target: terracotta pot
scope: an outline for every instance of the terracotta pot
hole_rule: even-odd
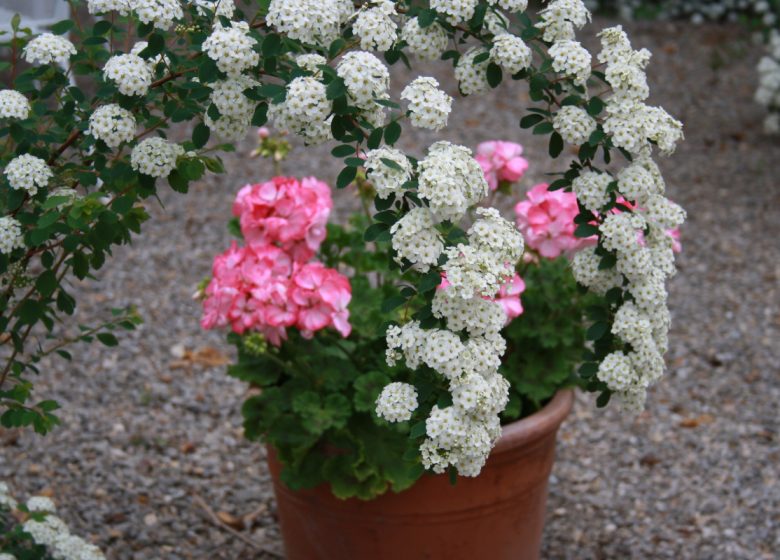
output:
[[[311,490],[291,491],[279,478],[281,467],[270,447],[268,454],[286,553],[288,560],[473,560],[531,560],[539,558],[546,504],[548,479],[553,464],[557,429],[570,412],[573,401],[573,391],[560,391],[545,408],[529,417],[506,426],[480,475],[475,478],[459,477],[456,485],[452,486],[447,475],[425,475],[412,488],[397,494],[389,492],[371,501],[353,499],[341,500],[333,496],[326,485]]]

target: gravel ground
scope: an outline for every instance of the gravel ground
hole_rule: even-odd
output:
[[[780,399],[778,318],[780,142],[761,133],[762,111],[751,102],[759,51],[738,28],[680,24],[630,24],[634,45],[654,51],[650,70],[653,100],[686,122],[686,140],[671,160],[661,161],[672,197],[688,209],[680,274],[671,283],[671,305],[675,320],[667,376],[651,394],[647,412],[635,419],[593,408],[591,396],[581,395],[574,414],[561,430],[558,460],[553,475],[543,556],[547,558],[773,558],[780,545],[779,431],[777,403]],[[112,559],[229,559],[270,558],[282,554],[263,449],[242,439],[240,408],[246,387],[224,375],[231,354],[220,333],[201,333],[197,325],[198,306],[190,297],[198,281],[208,273],[211,257],[230,242],[224,226],[235,191],[245,182],[272,174],[266,163],[245,158],[250,145],[225,159],[231,173],[198,183],[187,197],[166,191],[141,241],[120,250],[102,273],[102,284],[80,286],[83,320],[94,320],[112,306],[137,304],[146,321],[141,329],[125,337],[119,348],[80,347],[72,363],[47,363],[38,385],[38,396],[63,402],[63,426],[44,439],[30,433],[0,432],[0,480],[7,480],[21,496],[43,491],[52,495],[72,529],[96,541]],[[517,127],[517,119],[505,115],[528,104],[524,92],[503,87],[492,94],[457,105],[447,135],[469,146],[486,139],[501,138],[523,142],[533,166],[526,188],[543,177],[546,147]],[[288,168],[298,174],[315,174],[332,181],[338,171],[324,149],[307,151],[295,150]],[[433,137],[410,133],[405,146],[419,149]],[[240,537],[213,523],[212,513],[238,528]],[[451,91],[455,86],[441,67],[430,66]],[[351,205],[345,192],[338,204]],[[397,74],[396,86],[408,78]]]

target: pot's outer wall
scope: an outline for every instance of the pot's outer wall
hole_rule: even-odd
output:
[[[268,454],[287,560],[538,560],[545,516],[548,478],[553,464],[557,430],[570,411],[574,398],[572,390],[560,391],[545,408],[529,417],[504,427],[504,432],[479,476],[475,478],[459,477],[456,485],[452,486],[447,475],[426,475],[411,488],[399,494],[389,492],[371,501],[335,499],[326,485],[311,490],[291,491],[279,478],[281,466],[269,446]]]

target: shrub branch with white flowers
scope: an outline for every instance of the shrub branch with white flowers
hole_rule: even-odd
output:
[[[446,126],[452,100],[432,77],[417,77],[402,91],[400,102],[390,99],[388,63],[409,62],[408,55],[451,61],[463,95],[477,95],[510,80],[527,80],[534,105],[519,123],[549,137],[549,153],[556,159],[570,142],[579,152],[550,188],[573,190],[579,200],[578,237],[598,236],[598,244],[579,253],[571,265],[576,281],[604,298],[606,310],[595,315],[587,336],[594,342],[579,371],[603,406],[613,394],[626,409],[641,410],[648,387],[662,375],[669,327],[665,281],[674,271],[672,247],[665,230],[681,225],[686,213],[664,196],[664,183],[652,154],[670,155],[682,136],[682,125],[661,108],[646,105],[648,50],[635,50],[619,26],[601,31],[601,50],[593,57],[575,38],[591,16],[581,0],[552,0],[533,18],[525,12],[526,0],[456,0],[351,2],[346,0],[262,0],[245,12],[226,1],[185,3],[132,1],[87,3],[91,13],[104,17],[90,26],[62,22],[48,35],[30,39],[17,33],[12,43],[37,65],[25,70],[2,96],[4,189],[1,270],[5,275],[16,266],[38,276],[29,295],[12,281],[0,301],[1,328],[15,345],[0,398],[8,401],[32,364],[21,360],[29,328],[39,323],[52,330],[60,314],[72,311],[74,301],[65,293],[64,274],[84,277],[101,266],[112,244],[127,242],[145,218],[143,200],[155,194],[157,178],[182,192],[207,169],[221,171],[218,159],[207,156],[212,135],[233,142],[266,119],[301,136],[309,144],[335,140],[334,155],[345,159],[336,187],[349,186],[362,166],[377,189],[375,222],[365,232],[366,241],[390,241],[406,287],[386,306],[419,310],[387,330],[387,361],[432,368],[444,380],[441,404],[420,411],[414,384],[389,384],[377,400],[377,413],[390,421],[410,420],[425,468],[477,476],[501,431],[498,416],[507,403],[508,382],[497,372],[506,343],[499,333],[504,321],[502,307],[490,300],[511,276],[524,248],[521,234],[494,209],[484,206],[489,185],[469,149],[445,141],[434,142],[418,159],[397,149],[403,123],[438,131]],[[191,138],[177,144],[163,136],[170,123],[194,121]],[[617,157],[625,162],[617,173],[603,167]],[[78,189],[72,197],[55,196],[52,188]],[[70,33],[80,47],[74,50],[63,34]],[[69,85],[70,74],[77,75],[79,87]],[[447,290],[434,290],[444,276]]]

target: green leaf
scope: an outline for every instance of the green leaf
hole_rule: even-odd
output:
[[[381,311],[384,313],[388,313],[401,306],[405,304],[408,299],[400,295],[393,295],[383,300],[381,306]]]
[[[581,365],[579,369],[579,373],[581,377],[585,378],[589,378],[594,376],[598,371],[598,364],[594,362],[586,362]]]
[[[436,19],[436,11],[429,9],[422,9],[417,16],[418,24],[420,28],[424,28],[428,27],[434,23]]]
[[[558,132],[553,132],[550,137],[548,152],[551,157],[554,158],[558,157],[562,151],[564,146],[563,139]]]
[[[367,142],[367,147],[370,149],[377,149],[381,144],[382,139],[384,130],[380,127],[373,130],[369,135]]]
[[[388,158],[380,158],[381,162],[386,166],[397,171],[403,171],[403,168],[396,162]]]
[[[272,57],[278,54],[281,49],[281,39],[279,35],[270,33],[264,37],[262,44],[262,53],[267,57]]]
[[[415,439],[423,437],[427,434],[425,421],[421,421],[413,425],[410,430],[409,435],[409,439]]]
[[[354,146],[346,144],[341,145],[337,146],[331,150],[331,155],[338,158],[349,156],[355,154],[356,150]]]
[[[264,102],[257,105],[255,109],[251,120],[251,124],[256,127],[260,127],[266,124],[268,119],[267,116],[268,108],[268,104]]]
[[[531,114],[523,117],[520,121],[520,127],[525,129],[526,128],[530,128],[544,120],[544,116],[537,114]]]
[[[532,134],[537,135],[541,135],[551,133],[554,129],[552,123],[548,122],[543,122],[538,125],[533,129]]]
[[[486,71],[487,81],[491,88],[496,88],[501,83],[503,76],[502,72],[501,67],[496,64],[491,62],[487,67]]]
[[[384,387],[392,381],[386,374],[377,371],[373,371],[360,376],[355,381],[353,385],[355,391],[353,399],[355,410],[363,412],[374,411],[376,404],[376,400]]]
[[[342,96],[346,94],[347,90],[346,85],[343,79],[339,78],[335,78],[327,85],[326,90],[326,96],[328,100],[333,100]]]
[[[198,122],[193,129],[192,138],[193,144],[196,149],[202,148],[208,142],[210,134],[210,130],[208,126],[202,122]]]
[[[393,121],[385,127],[384,137],[386,144],[392,145],[400,138],[402,130],[400,125],[397,121]]]
[[[96,336],[99,341],[106,346],[113,347],[118,345],[118,340],[113,334],[104,332],[102,333],[98,333]]]
[[[574,233],[575,237],[581,238],[585,238],[590,237],[599,233],[599,230],[597,226],[590,224],[579,224],[576,229]]]
[[[420,293],[426,293],[436,288],[441,282],[441,274],[436,270],[432,270],[425,274],[419,282],[418,287]]]
[[[349,167],[349,166],[342,169],[337,178],[336,185],[338,189],[342,189],[349,185],[355,178],[358,170],[354,167]]]
[[[53,24],[50,28],[51,32],[56,35],[63,35],[73,28],[74,24],[74,20],[63,20]],[[96,24],[93,30],[93,34],[103,34],[97,32],[98,25]],[[110,27],[110,22],[105,22],[108,23]]]
[[[38,276],[35,286],[38,292],[45,298],[50,297],[56,289],[58,284],[56,273],[51,270],[46,270]]]
[[[611,395],[611,391],[603,391],[598,397],[596,401],[597,408],[602,408],[606,406],[609,402]]]
[[[586,333],[586,340],[597,340],[603,337],[609,330],[609,324],[605,322],[600,321],[591,325],[588,329]]]
[[[380,235],[384,233],[389,231],[389,225],[382,223],[375,223],[367,228],[364,234],[364,241],[371,242],[377,240]]]
[[[604,102],[598,97],[592,97],[588,103],[586,109],[589,115],[596,116],[601,113],[604,108]]]

